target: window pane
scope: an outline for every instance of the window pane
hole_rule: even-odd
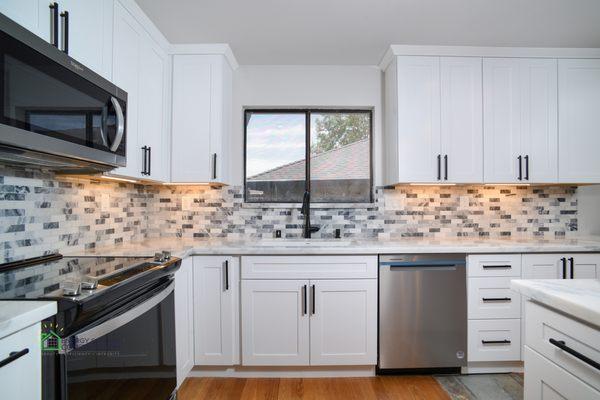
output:
[[[370,134],[371,128],[371,112],[312,112],[311,117],[311,150],[310,154],[311,202],[371,202]]]
[[[268,113],[246,112],[246,201],[253,202],[301,202],[305,188],[306,170],[305,164],[306,148],[306,130],[304,113]]]

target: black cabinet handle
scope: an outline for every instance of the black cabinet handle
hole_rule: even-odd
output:
[[[59,7],[58,3],[54,2],[49,5],[51,12],[51,41],[50,41],[52,45],[58,48],[59,46],[58,32],[59,16]]]
[[[225,290],[228,291],[229,289],[229,264],[228,260],[226,260],[224,265],[225,279]]]
[[[147,175],[151,175],[151,148],[150,145],[147,149],[148,155],[148,164]]]
[[[448,181],[448,155],[444,155],[444,180]]]
[[[511,301],[512,299],[508,297],[505,297],[501,298],[482,298],[483,301],[486,302],[505,301]]]
[[[6,358],[0,361],[0,368],[5,366],[11,363],[29,353],[29,350],[30,349],[26,348],[22,350],[17,352],[13,352],[9,353],[9,357]]]
[[[562,266],[562,279],[566,279],[567,273],[567,261],[565,257],[561,258]]]
[[[212,180],[217,179],[217,153],[213,153],[213,173]]]
[[[527,155],[523,158],[525,158],[525,180],[529,180],[529,156]]]
[[[437,158],[437,180],[441,180],[441,155],[438,155]]]
[[[63,35],[63,52],[67,54],[69,53],[69,13],[68,11],[65,11],[59,15],[63,18],[63,27],[62,31]]]
[[[307,284],[303,285],[303,314],[301,315],[306,315],[307,313],[307,292]]]
[[[518,156],[519,168],[518,180],[522,181],[522,156]]]
[[[570,270],[570,279],[574,279],[574,258],[572,257],[569,258]]]
[[[316,296],[315,294],[316,290],[315,285],[312,285],[311,290],[312,288],[312,310],[311,314],[313,315],[316,313],[316,309],[315,300]]]
[[[482,344],[509,344],[512,342],[509,340],[489,340],[491,341],[481,340]]]
[[[600,363],[597,362],[584,355],[573,349],[567,346],[564,341],[560,340],[556,340],[550,337],[549,342],[553,345],[583,362],[589,365],[598,370],[600,370]]]
[[[142,146],[141,149],[143,153],[143,162],[141,174],[143,175],[147,175],[147,146]]]
[[[513,267],[510,265],[483,265],[482,268],[485,269],[510,269]]]

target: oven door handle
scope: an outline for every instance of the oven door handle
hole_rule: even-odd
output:
[[[77,348],[84,346],[97,339],[121,327],[142,315],[160,303],[169,295],[174,291],[174,284],[172,281],[166,288],[149,299],[141,303],[133,308],[83,332],[74,335],[73,346]]]

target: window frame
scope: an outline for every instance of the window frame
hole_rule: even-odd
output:
[[[350,108],[348,109],[338,108],[244,108],[244,117],[243,121],[244,127],[243,171],[244,175],[244,203],[251,204],[298,204],[298,201],[249,201],[247,197],[247,170],[248,116],[253,113],[274,114],[305,114],[305,190],[310,192],[311,178],[310,173],[311,137],[311,113],[325,113],[368,114],[369,116],[369,189],[369,198],[367,202],[331,201],[319,201],[318,204],[362,204],[374,202],[373,187],[373,108]]]

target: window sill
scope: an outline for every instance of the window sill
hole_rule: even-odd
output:
[[[311,203],[310,206],[311,209],[364,209],[373,208],[377,207],[376,203]],[[242,203],[242,208],[253,209],[298,209],[302,208],[302,203]]]

